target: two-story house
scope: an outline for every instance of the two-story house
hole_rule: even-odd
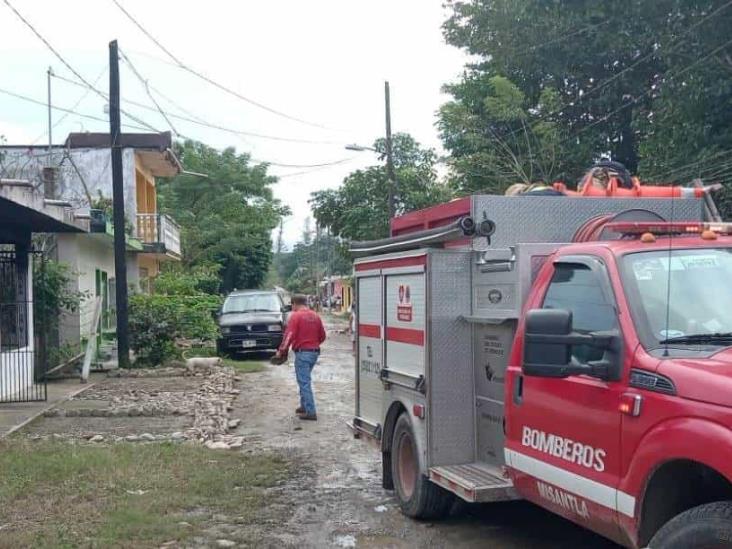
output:
[[[77,211],[89,216],[91,229],[90,234],[61,234],[56,236],[53,257],[60,262],[67,263],[75,274],[73,289],[84,293],[91,298],[100,297],[102,302],[101,329],[114,330],[115,286],[112,216],[112,181],[110,135],[105,133],[71,133],[63,144],[51,147],[16,145],[0,146],[0,175],[31,180],[47,198],[70,203]],[[181,165],[172,150],[171,134],[167,132],[158,134],[123,134],[119,141],[122,151],[124,194],[127,240],[127,283],[136,291],[147,291],[149,280],[156,277],[164,261],[181,261],[180,229],[171,217],[159,213],[157,208],[156,177],[172,177],[181,171]],[[96,299],[86,299],[78,313],[64,315],[60,320],[59,335],[61,342],[77,343],[95,331],[92,325]]]

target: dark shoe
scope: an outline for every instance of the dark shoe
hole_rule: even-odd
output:
[[[308,414],[304,413],[297,416],[302,420],[317,421],[317,415],[315,414]]]
[[[295,411],[295,413],[299,415],[299,414],[303,414],[305,413],[305,409],[304,408],[300,406]]]

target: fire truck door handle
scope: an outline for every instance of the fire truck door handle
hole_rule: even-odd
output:
[[[521,405],[523,400],[523,375],[518,375],[514,383],[513,390],[513,400],[515,405]]]

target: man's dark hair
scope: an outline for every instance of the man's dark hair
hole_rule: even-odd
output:
[[[307,298],[305,295],[297,294],[293,296],[292,295],[291,301],[292,305],[302,306],[306,306],[307,304]]]

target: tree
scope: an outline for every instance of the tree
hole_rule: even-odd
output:
[[[502,76],[481,76],[486,80],[485,97],[478,98],[481,104],[471,108],[470,94],[475,82],[457,84],[449,87],[456,100],[442,106],[438,125],[446,147],[454,153],[450,164],[457,176],[451,182],[458,191],[470,192],[477,190],[499,193],[512,184],[519,182],[530,184],[537,180],[554,181],[560,174],[561,159],[567,154],[562,142],[562,134],[550,113],[558,109],[559,99],[557,92],[552,88],[545,88],[541,93],[536,104],[530,105],[524,93],[513,82]]]
[[[485,168],[496,148],[495,136],[508,145],[522,166],[533,164],[532,152],[521,146],[522,130],[500,126],[486,99],[496,91],[496,77],[506,77],[523,96],[526,124],[533,133],[540,122],[551,122],[563,145],[555,171],[576,179],[597,157],[606,156],[624,163],[631,171],[658,169],[689,155],[683,155],[685,145],[694,140],[693,151],[715,141],[709,130],[724,124],[729,107],[730,58],[724,46],[732,20],[732,11],[723,0],[620,0],[613,2],[594,2],[590,0],[450,0],[451,13],[443,28],[447,42],[475,56],[460,81],[445,88],[455,98],[440,111],[441,134],[465,189],[478,189],[489,183],[500,187],[504,183]],[[554,107],[549,109],[538,108],[548,90],[552,90]],[[721,140],[730,145],[727,135]]]
[[[340,238],[331,235],[323,231],[316,231],[316,238],[312,238],[310,231],[304,230],[302,240],[295,244],[292,251],[281,255],[277,263],[279,283],[291,291],[299,293],[315,293],[319,281],[326,275],[347,275],[351,273],[352,265],[348,255],[346,247]]]
[[[390,184],[384,164],[355,171],[348,175],[340,188],[314,192],[310,200],[315,218],[320,226],[326,227],[337,237],[355,240],[366,240],[389,236],[388,189]],[[436,169],[437,157],[434,150],[421,147],[409,134],[399,133],[393,137],[393,156],[397,183],[394,195],[397,215],[449,200],[451,190],[438,181]],[[373,143],[382,160],[385,160],[385,139],[380,139]]]
[[[635,121],[637,131],[645,136],[640,145],[640,171],[645,177],[667,181],[686,182],[696,177],[729,182],[730,168],[732,157],[732,127],[729,122],[732,105],[732,47],[729,43],[729,30],[732,26],[732,8],[723,1],[681,1],[669,15],[667,25],[669,34],[680,36],[690,29],[694,31],[684,42],[682,47],[659,47],[659,56],[671,70],[658,76],[654,82],[653,109],[646,116]]]
[[[221,291],[228,292],[235,288],[255,288],[264,282],[272,257],[271,233],[287,210],[272,195],[271,186],[277,179],[267,174],[267,166],[263,164],[252,165],[248,154],[239,154],[232,148],[218,151],[200,142],[188,141],[176,145],[176,154],[189,171],[207,174],[206,178],[183,174],[161,182],[159,186],[160,211],[171,214],[182,226],[183,260],[187,266],[217,265],[221,279]]]

